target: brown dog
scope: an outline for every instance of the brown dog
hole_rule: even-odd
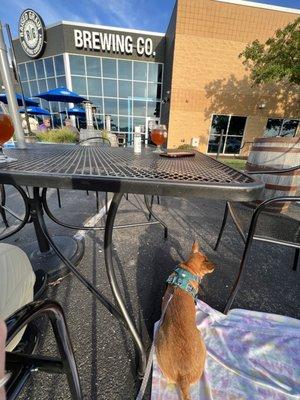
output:
[[[201,378],[204,368],[206,353],[205,345],[200,333],[196,325],[196,321],[195,302],[193,296],[181,288],[169,284],[163,299],[163,309],[172,292],[174,294],[167,307],[161,327],[160,327],[155,340],[157,360],[162,372],[168,381],[178,385],[183,400],[190,400],[189,387]],[[195,242],[192,247],[192,253],[187,262],[179,264],[181,268],[195,275],[201,279],[207,274],[213,272],[214,266],[199,250],[199,245]],[[198,284],[195,280],[190,282],[194,289],[198,290]]]

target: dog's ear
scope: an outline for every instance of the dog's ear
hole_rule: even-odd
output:
[[[206,260],[204,263],[204,265],[206,273],[212,273],[214,271],[215,267],[215,265],[210,261]]]
[[[198,253],[199,251],[199,243],[196,241],[195,240],[192,246],[192,253]]]

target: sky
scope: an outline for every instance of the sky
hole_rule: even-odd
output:
[[[46,26],[55,22],[63,20],[76,21],[127,28],[132,28],[160,32],[165,32],[170,19],[175,0],[74,0],[3,0],[5,3],[5,7],[2,6],[0,12],[0,19],[2,23],[8,23],[11,28],[13,36],[17,36],[18,19],[22,11],[28,7],[38,12],[42,17]],[[257,2],[270,4],[293,8],[300,8],[300,0],[256,0]]]

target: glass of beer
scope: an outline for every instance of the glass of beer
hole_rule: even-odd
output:
[[[167,133],[165,125],[155,125],[151,131],[150,137],[152,141],[157,147],[157,149],[153,152],[157,153],[161,153],[162,152],[161,147],[164,143],[167,137]]]
[[[3,147],[4,143],[5,143],[12,138],[14,131],[14,127],[11,119],[9,115],[5,114],[0,114],[0,163],[15,161],[16,159],[6,156],[3,152]]]

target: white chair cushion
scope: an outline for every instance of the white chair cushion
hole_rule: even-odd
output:
[[[0,243],[0,318],[4,320],[20,308],[33,300],[33,291],[35,280],[35,276],[30,262],[26,254],[19,248],[15,246],[3,243]],[[11,351],[19,342],[24,332],[25,327],[13,340],[8,346],[7,350]]]

